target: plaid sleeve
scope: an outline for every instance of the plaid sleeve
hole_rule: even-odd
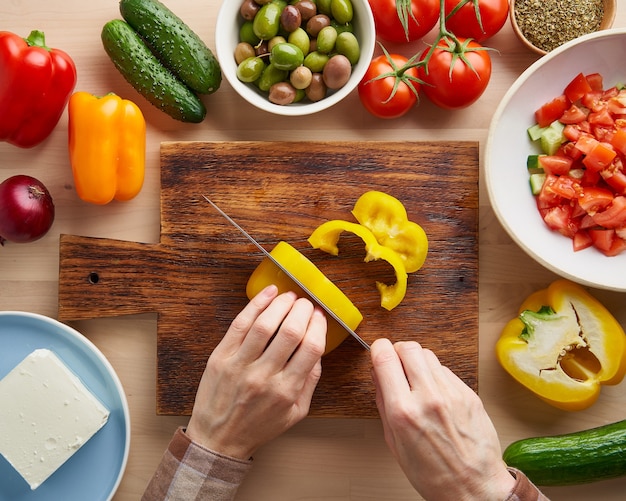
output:
[[[514,468],[507,468],[516,481],[514,488],[505,501],[549,501],[549,499],[542,493],[539,490],[529,479],[523,472]]]
[[[142,497],[142,501],[189,501],[193,500],[226,501],[233,500],[239,486],[251,468],[252,460],[244,461],[218,454],[195,443],[179,428],[174,435],[167,448],[157,469],[149,483]]]

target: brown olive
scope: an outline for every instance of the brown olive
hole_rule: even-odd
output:
[[[272,85],[269,90],[269,98],[270,102],[280,105],[286,105],[290,104],[295,100],[296,96],[296,90],[290,83],[286,82],[279,82]]]
[[[256,55],[259,56],[264,56],[269,54],[268,41],[264,40],[262,42],[258,44],[255,48]]]
[[[283,10],[280,17],[280,23],[283,29],[289,33],[294,31],[300,27],[302,21],[300,12],[295,6],[291,5],[287,5]]]
[[[306,26],[306,30],[309,35],[313,37],[316,37],[323,27],[330,26],[331,22],[329,17],[323,14],[318,14],[308,19]]]
[[[250,44],[246,42],[241,42],[236,45],[235,51],[235,60],[238,65],[247,58],[252,57],[256,55],[254,47]]]
[[[293,70],[290,74],[290,81],[293,86],[297,89],[306,89],[310,85],[312,78],[312,73],[310,69],[306,66],[302,65]]]
[[[244,0],[240,8],[240,14],[242,18],[248,21],[252,21],[257,13],[260,9],[259,4],[253,0]]]
[[[314,1],[308,0],[302,0],[293,5],[300,11],[302,21],[308,21],[309,19],[317,14],[317,7]]]
[[[352,65],[346,56],[338,54],[330,58],[324,67],[323,72],[323,80],[327,87],[331,89],[338,89],[344,86],[348,81],[351,75]]]
[[[253,1],[259,5],[264,5],[271,2],[273,0],[255,0]]]
[[[325,84],[321,73],[313,73],[311,83],[305,90],[306,95],[309,100],[313,102],[319,101],[325,98],[327,89]]]

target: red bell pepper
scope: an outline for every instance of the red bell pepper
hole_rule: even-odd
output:
[[[0,140],[25,148],[33,147],[49,136],[61,117],[77,79],[75,64],[68,54],[58,49],[46,47],[44,33],[35,30],[25,39],[10,32],[0,31]]]

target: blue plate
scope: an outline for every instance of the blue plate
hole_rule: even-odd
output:
[[[4,377],[31,352],[39,348],[49,348],[70,368],[110,411],[108,422],[63,465],[34,491],[4,457],[0,455],[0,501],[44,500],[85,501],[102,501],[111,499],[118,487],[127,463],[130,441],[130,422],[128,406],[123,388],[113,368],[97,347],[81,334],[68,326],[45,316],[23,312],[0,312],[0,379]],[[0,408],[7,404],[2,402]]]

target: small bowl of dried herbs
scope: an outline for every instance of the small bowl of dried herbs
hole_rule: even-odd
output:
[[[513,30],[524,45],[536,53],[543,55],[571,40],[590,33],[611,28],[615,17],[616,7],[616,0],[510,0],[510,18]]]

